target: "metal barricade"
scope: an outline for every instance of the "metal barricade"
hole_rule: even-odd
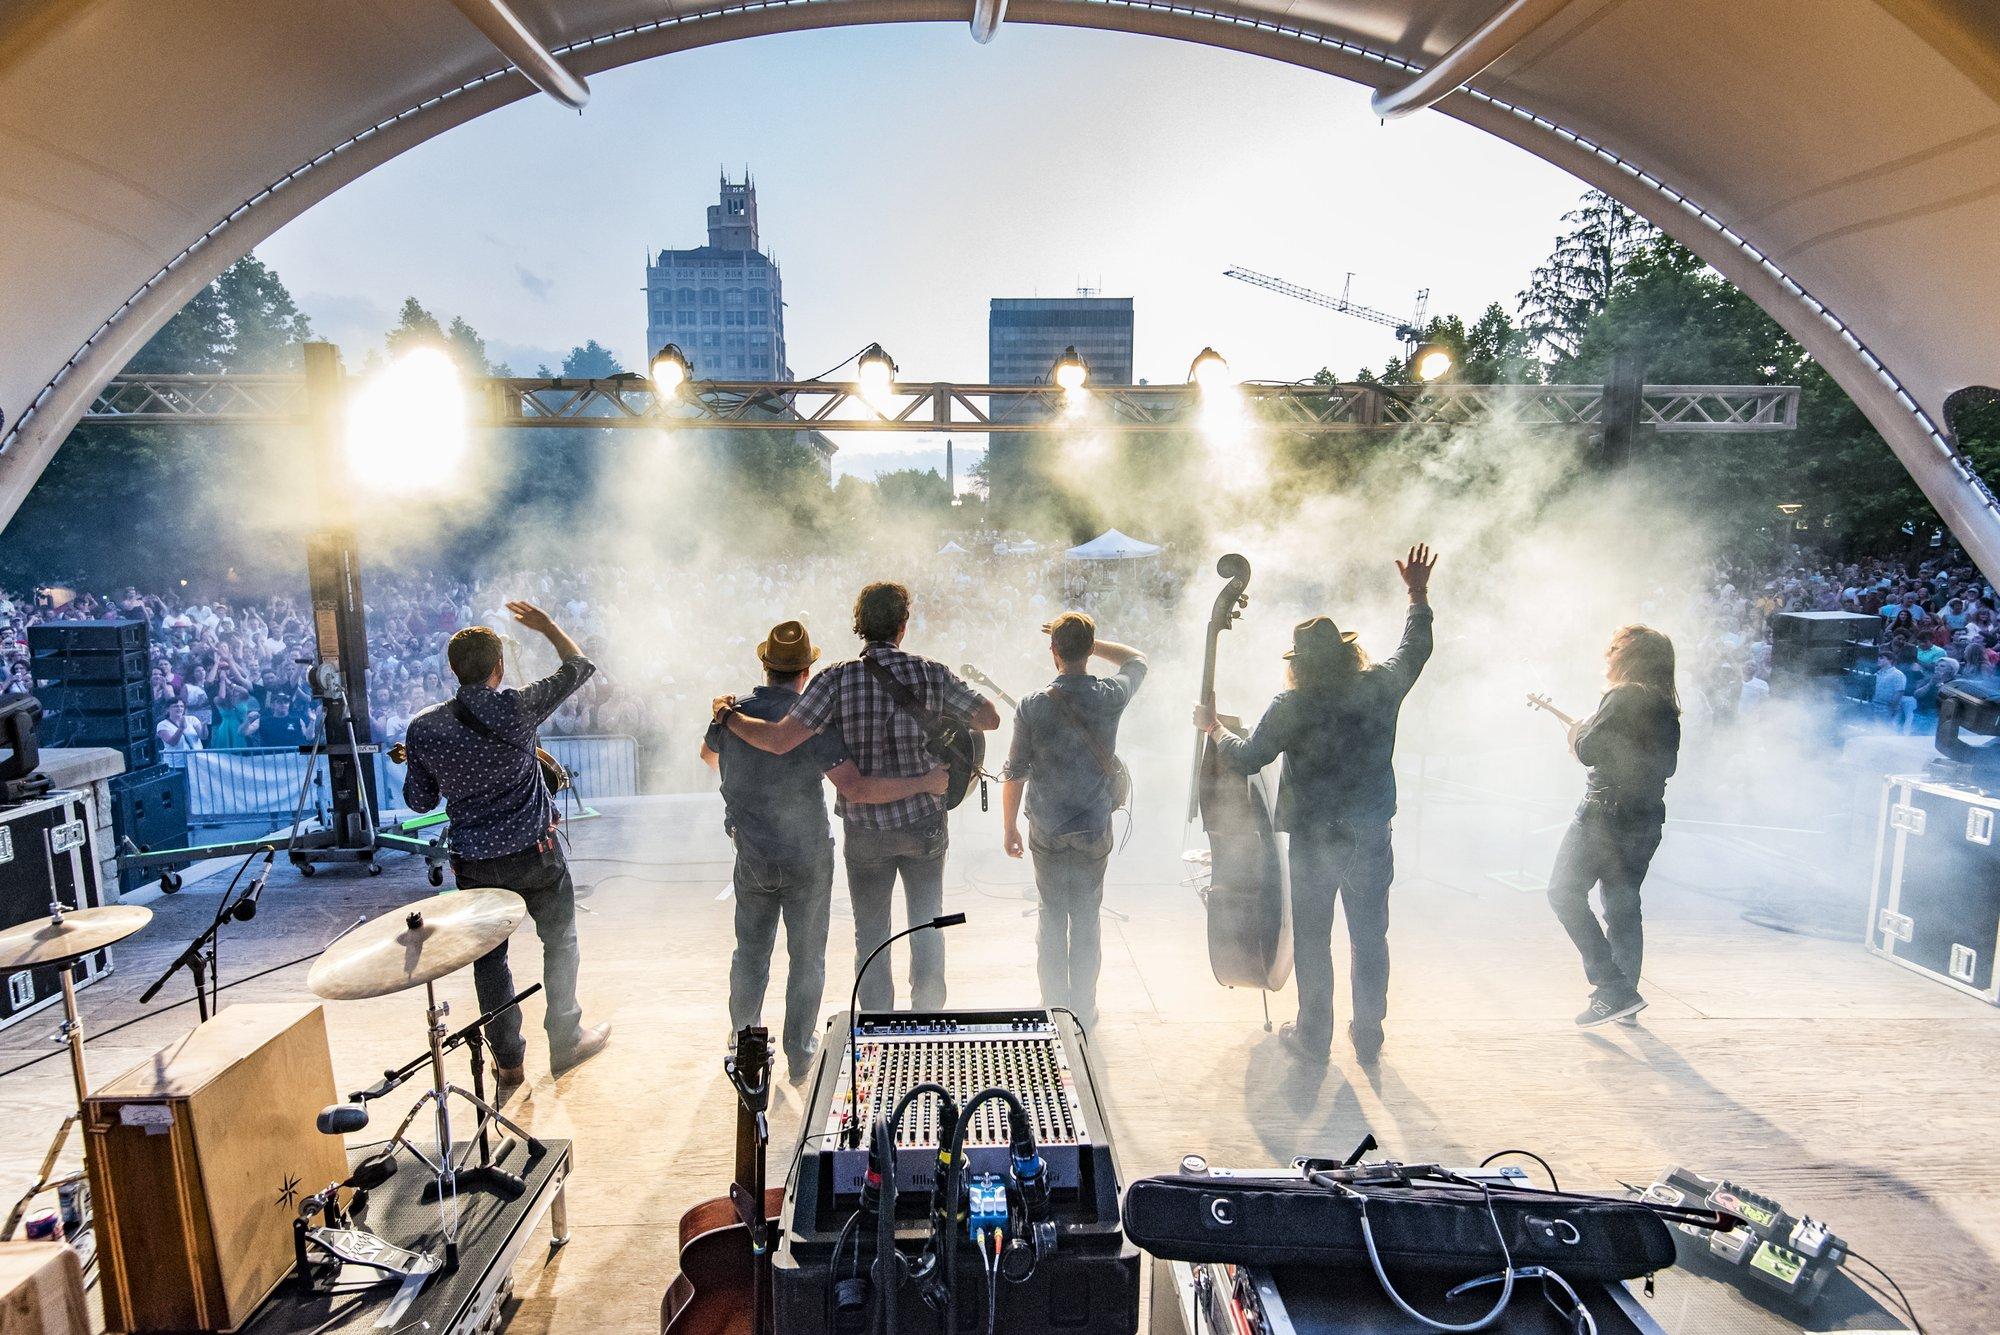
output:
[[[268,821],[275,827],[291,820],[312,758],[292,747],[167,751],[162,757],[167,764],[186,771],[189,783],[188,807],[191,826],[210,827],[249,821]],[[309,791],[306,802],[309,815],[314,797]]]

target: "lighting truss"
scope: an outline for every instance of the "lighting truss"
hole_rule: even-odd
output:
[[[500,378],[469,381],[474,424],[495,428],[622,428],[717,431],[778,429],[928,433],[1003,434],[1058,430],[1071,405],[1058,387],[941,382],[898,383],[878,407],[862,397],[855,385],[838,382],[691,382],[681,395],[663,403],[646,377],[631,375],[604,379]],[[1490,423],[1536,428],[1597,428],[1606,398],[1600,385],[1337,385],[1246,382],[1239,387],[1252,418],[1276,430],[1308,435],[1413,427],[1456,427]],[[85,423],[284,425],[304,420],[304,381],[297,377],[262,375],[139,375],[112,379],[83,419]],[[1800,390],[1795,386],[1651,386],[1642,391],[1640,424],[1664,433],[1751,433],[1795,430]],[[1089,430],[1116,433],[1163,433],[1196,429],[1200,410],[1197,386],[1090,386]]]

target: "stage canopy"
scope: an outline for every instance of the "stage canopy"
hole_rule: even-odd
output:
[[[1095,561],[1117,561],[1137,559],[1156,555],[1162,550],[1160,546],[1133,538],[1115,529],[1110,529],[1098,537],[1084,544],[1068,549],[1066,555],[1071,559]]]
[[[1282,60],[1391,92],[1438,83],[1436,109],[1518,144],[1623,199],[1713,263],[1797,335],[1861,405],[1989,573],[2000,577],[2000,505],[1956,457],[1943,433],[1946,396],[2000,374],[2000,5],[1972,0],[1246,0],[1210,10],[1139,0],[729,0],[703,8],[658,0],[518,0],[518,25],[492,0],[363,7],[222,0],[183,6],[147,0],[18,0],[0,7],[0,383],[0,520],[7,518],[98,389],[195,290],[302,210],[415,144],[537,90],[510,60],[573,104],[586,92],[576,79],[687,48],[785,31],[881,22],[971,22],[974,38],[1006,41],[1005,25],[1050,24],[1153,34]]]

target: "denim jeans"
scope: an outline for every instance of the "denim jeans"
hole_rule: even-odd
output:
[[[561,846],[553,845],[546,851],[531,850],[498,858],[453,860],[455,879],[459,889],[506,888],[522,895],[542,943],[545,1028],[552,1058],[559,1061],[572,1051],[580,1033],[581,1013],[576,994],[580,957],[575,921],[574,885]],[[474,963],[474,984],[482,1013],[505,1004],[515,992],[505,941]],[[519,1007],[514,1007],[487,1026],[487,1037],[496,1066],[520,1066],[526,1052]]]
[[[732,1031],[760,1024],[772,953],[781,918],[784,925],[789,961],[781,1044],[788,1060],[794,1067],[804,1062],[817,1027],[823,997],[833,864],[831,839],[818,855],[792,861],[772,861],[739,844],[733,877],[736,943],[731,963],[729,1004]]]
[[[1101,962],[1101,910],[1104,879],[1113,842],[1110,828],[1046,837],[1031,826],[1029,839],[1040,902],[1037,943],[1040,990],[1044,1007],[1068,1007],[1086,1029],[1095,1024],[1097,985]]]
[[[1622,999],[1636,992],[1643,960],[1641,886],[1663,833],[1660,819],[1620,820],[1589,804],[1579,812],[1561,843],[1550,878],[1548,900],[1582,957],[1586,976],[1592,987],[1609,999]],[[1590,904],[1591,888],[1600,887],[1603,916],[1602,927]]]
[[[1388,822],[1341,823],[1289,834],[1294,957],[1299,996],[1296,1032],[1301,1042],[1316,1049],[1331,1046],[1334,978],[1331,945],[1336,900],[1343,902],[1350,944],[1352,1023],[1359,1030],[1378,1030],[1385,1016],[1390,967],[1387,937],[1389,888],[1393,878],[1393,855]]]
[[[844,856],[855,923],[856,969],[861,969],[868,955],[891,936],[893,893],[898,874],[902,878],[908,925],[921,923],[941,914],[943,907],[943,865],[949,837],[944,815],[919,825],[897,830],[877,830],[849,824],[845,830]],[[919,1010],[941,1010],[946,1003],[945,946],[941,930],[917,932],[910,937],[912,1008]],[[895,1010],[895,990],[891,951],[885,951],[868,971],[859,992],[860,1009],[871,1011]]]

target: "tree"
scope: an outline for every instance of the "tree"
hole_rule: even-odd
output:
[[[229,342],[223,357],[226,370],[246,373],[292,371],[302,369],[299,345],[313,338],[312,326],[276,273],[253,255],[238,260],[215,281],[214,288],[226,312]]]
[[[1562,220],[1570,229],[1558,238],[1551,256],[1533,272],[1528,288],[1519,294],[1518,304],[1530,346],[1547,350],[1558,363],[1573,355],[1584,327],[1606,306],[1623,265],[1635,252],[1661,235],[1656,228],[1601,191],[1591,191]]]
[[[889,509],[935,511],[948,510],[952,498],[946,480],[934,469],[921,470],[911,468],[894,470],[879,474],[874,482],[882,504]]]
[[[448,350],[448,343],[443,329],[438,320],[413,296],[408,296],[399,309],[398,323],[384,334],[384,344],[387,352],[392,358],[414,346],[426,345]]]
[[[600,345],[594,338],[585,344],[573,347],[562,361],[561,376],[571,378],[607,378],[622,373],[624,369],[618,358],[609,350]],[[544,367],[541,374],[548,375]]]
[[[206,374],[220,371],[230,343],[229,315],[217,285],[212,283],[202,288],[133,356],[124,369],[134,374]]]

